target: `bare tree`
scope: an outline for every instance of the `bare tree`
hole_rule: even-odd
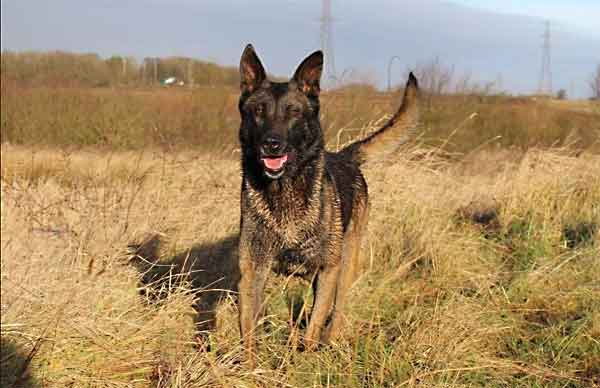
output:
[[[433,95],[440,95],[449,92],[450,87],[454,79],[455,71],[454,66],[448,66],[441,62],[437,56],[431,62],[418,64],[413,70],[418,78],[421,89],[424,90]]]
[[[441,62],[439,58],[437,57],[430,61],[425,63],[418,63],[413,69],[406,69],[404,79],[407,79],[409,71],[413,71],[419,81],[420,90],[422,90],[423,101],[425,106],[431,106],[433,97],[443,94],[449,93],[454,82],[455,76],[455,70],[454,66],[448,66]],[[466,77],[467,83],[470,77]]]
[[[592,91],[592,99],[599,100],[600,100],[600,64],[598,64],[595,72],[592,76],[589,82],[590,87]]]

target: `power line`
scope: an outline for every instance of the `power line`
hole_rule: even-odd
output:
[[[552,82],[551,59],[551,42],[550,25],[550,21],[546,21],[545,26],[545,31],[543,35],[542,58],[539,85],[538,90],[539,94],[552,95]]]

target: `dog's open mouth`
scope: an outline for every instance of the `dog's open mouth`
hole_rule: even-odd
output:
[[[288,159],[287,153],[281,156],[265,156],[261,158],[265,168],[265,175],[272,179],[277,179],[283,175],[285,165]]]

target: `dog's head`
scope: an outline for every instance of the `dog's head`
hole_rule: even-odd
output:
[[[317,51],[310,55],[299,65],[292,78],[287,82],[273,82],[268,80],[264,69],[252,46],[248,45],[243,52],[240,63],[241,91],[239,106],[241,116],[240,139],[243,155],[246,163],[251,163],[248,167],[270,180],[278,179],[285,175],[293,175],[301,170],[303,166],[320,155],[323,149],[323,136],[319,121],[319,103],[320,81],[323,65],[323,55],[321,51]]]

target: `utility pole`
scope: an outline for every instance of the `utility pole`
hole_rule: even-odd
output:
[[[401,60],[401,58],[397,56],[392,56],[389,61],[388,63],[387,74],[388,78],[387,89],[388,92],[391,91],[391,70],[392,64],[394,60]]]
[[[569,99],[575,99],[575,84],[574,80],[571,80],[570,83],[568,98]]]
[[[122,61],[122,82],[120,83],[124,83],[127,82],[126,76],[127,68],[127,58],[124,56],[121,57]]]
[[[188,60],[188,67],[187,71],[188,75],[188,79],[187,81],[190,88],[194,87],[193,86],[194,79],[193,78],[193,60],[194,59],[190,58]]]
[[[156,56],[154,59],[154,83],[156,84],[158,81],[158,59]]]
[[[145,85],[146,83],[146,61],[145,57],[142,62],[142,68],[141,66],[142,72],[141,70],[142,76],[142,85]]]
[[[503,77],[502,73],[498,73],[496,81],[496,85],[497,93],[502,93],[504,92],[503,87]]]
[[[332,27],[333,21],[331,10],[331,0],[322,0],[322,5],[321,28],[320,32],[321,44],[321,48],[324,53],[324,72],[327,80],[333,83],[337,80],[335,68]]]
[[[545,26],[545,31],[543,35],[542,58],[539,85],[538,90],[538,94],[551,96],[553,91],[552,90],[552,83],[551,60],[551,42],[550,25],[550,21],[546,21]]]

